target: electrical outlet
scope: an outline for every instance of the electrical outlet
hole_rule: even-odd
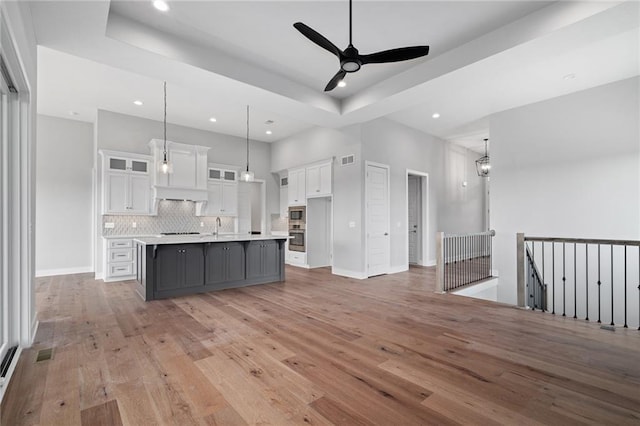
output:
[[[200,227],[204,227],[204,222],[201,221],[200,223]]]
[[[136,222],[132,222],[132,228],[137,228],[137,223]]]
[[[115,228],[115,224],[112,222],[105,222],[104,224],[104,228],[107,229],[111,229]]]

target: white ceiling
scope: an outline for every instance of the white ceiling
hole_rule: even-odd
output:
[[[338,69],[337,59],[302,36],[291,24],[301,20],[344,49],[348,41],[348,1],[325,1],[173,1],[167,14],[155,10],[149,1],[34,2],[30,4],[39,44],[39,113],[94,122],[97,108],[158,120],[162,120],[162,80],[168,81],[168,122],[239,136],[245,135],[245,105],[251,104],[251,138],[271,142],[316,125],[335,128],[384,117],[481,151],[483,138],[488,136],[488,114],[607,83],[639,74],[639,2],[446,1],[354,1],[354,45],[363,53],[410,45],[430,44],[429,57],[395,64],[372,64],[347,77],[347,87],[324,94],[323,87]],[[273,120],[271,136],[265,134],[265,120]],[[140,108],[132,103],[136,98],[145,102]],[[438,120],[430,117],[435,111],[442,115]],[[575,79],[562,78],[574,73]],[[216,124],[207,120],[216,116]]]

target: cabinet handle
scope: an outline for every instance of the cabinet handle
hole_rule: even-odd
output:
[[[316,189],[316,192],[320,192],[320,190],[318,189]]]

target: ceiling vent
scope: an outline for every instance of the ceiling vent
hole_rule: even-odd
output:
[[[341,161],[340,162],[341,166],[345,166],[354,164],[355,162],[355,156],[356,155],[352,154],[350,155],[349,155],[341,157]]]

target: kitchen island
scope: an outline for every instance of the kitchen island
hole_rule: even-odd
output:
[[[284,249],[287,236],[263,235],[176,235],[138,238],[134,239],[137,259],[136,266],[137,291],[145,301],[258,284],[284,281]]]

